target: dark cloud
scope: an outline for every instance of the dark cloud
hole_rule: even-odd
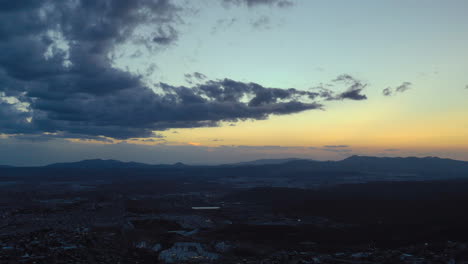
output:
[[[158,95],[151,90],[139,84],[130,89],[117,89],[111,94],[103,92],[99,94],[82,93],[70,94],[45,94],[40,97],[36,97],[31,103],[32,113],[20,113],[25,116],[32,115],[32,121],[22,126],[40,132],[47,132],[54,133],[60,131],[76,135],[104,136],[122,139],[132,137],[147,137],[152,136],[154,130],[162,130],[170,128],[180,128],[217,126],[219,121],[234,121],[248,119],[265,119],[272,114],[281,115],[290,114],[313,109],[320,109],[324,106],[314,100],[322,98],[321,93],[298,90],[293,88],[288,89],[268,88],[255,83],[245,83],[227,79],[212,81],[207,81],[193,87],[177,86],[161,83],[160,87],[166,94]]]
[[[382,91],[384,96],[391,96],[392,94],[392,90],[389,86],[388,88],[386,88]]]
[[[350,75],[346,74],[344,74],[339,76],[333,81],[337,82],[341,82],[346,84],[349,86],[347,90],[337,95],[337,96],[334,98],[344,100],[342,99],[359,100],[366,100],[368,96],[361,94],[361,93],[367,85],[367,84],[362,82],[362,81],[356,79]]]
[[[110,56],[116,45],[128,42],[145,40],[134,31],[141,25],[150,25],[154,32],[149,32],[159,44],[168,44],[163,38],[172,38],[175,34],[172,26],[177,20],[178,7],[166,0],[140,0],[132,1],[116,0],[112,1],[104,0],[88,1],[21,1],[12,5],[14,1],[0,1],[0,49],[7,52],[0,53],[0,91],[7,96],[14,96],[23,103],[29,104],[29,111],[20,111],[13,105],[3,102],[0,106],[0,112],[5,115],[0,127],[2,133],[20,133],[63,132],[67,134],[102,135],[120,137],[131,135],[150,135],[149,130],[142,133],[141,128],[132,128],[107,119],[109,115],[105,105],[94,105],[108,102],[118,104],[119,96],[135,93],[151,94],[151,90],[143,86],[139,77],[113,67]],[[166,31],[168,35],[162,36]]]
[[[159,138],[155,139],[152,138],[148,139],[143,139],[139,141],[154,143],[159,143],[163,142],[163,143],[167,142],[167,140],[163,138]]]
[[[384,96],[391,96],[397,93],[402,93],[410,89],[412,85],[412,83],[410,82],[403,82],[402,84],[394,88],[389,87],[385,88],[382,92]]]
[[[155,136],[154,131],[167,129],[218,126],[220,121],[234,122],[247,119],[265,119],[272,115],[286,115],[323,107],[321,100],[361,100],[366,98],[361,92],[366,85],[348,75],[341,75],[335,81],[349,85],[346,91],[336,95],[329,90],[305,91],[293,88],[285,89],[265,87],[259,84],[240,82],[228,79],[216,80],[206,80],[206,75],[196,72],[189,77],[204,82],[188,87],[159,83],[162,93],[156,93],[144,83],[143,77],[114,67],[112,56],[116,46],[129,43],[151,47],[172,44],[178,37],[176,26],[180,20],[179,14],[180,8],[168,0],[77,0],[45,1],[22,1],[14,4],[10,1],[0,1],[0,49],[7,52],[0,52],[0,133],[28,135],[34,136],[42,134],[95,140],[103,138],[128,139]],[[260,4],[285,5],[286,1],[258,1],[233,1],[250,6]]]
[[[96,136],[89,136],[83,137],[83,135],[76,135],[64,133],[44,133],[40,134],[19,134],[11,136],[10,137],[10,138],[23,141],[37,142],[41,142],[52,141],[56,139],[75,138],[79,138],[80,140],[89,141],[95,141],[109,143],[113,143],[114,141],[112,139],[104,137]]]
[[[28,112],[20,110],[17,104],[11,103],[4,100],[0,96],[0,133],[26,133],[34,131],[30,127],[30,122],[31,114]]]
[[[467,86],[466,84],[465,89],[468,89],[468,85]]]
[[[160,28],[157,30],[156,34],[157,35],[153,37],[152,41],[158,44],[163,45],[169,45],[175,42],[178,38],[178,33],[172,26],[168,26],[166,29]]]
[[[289,7],[293,5],[294,5],[293,1],[285,0],[223,0],[225,3],[241,5],[246,5],[250,7],[252,7],[258,5],[267,5],[276,6],[282,8]]]
[[[362,100],[363,100],[367,99],[367,96],[360,93],[362,91],[358,89],[359,90],[352,90],[346,91],[340,94],[339,97],[341,99]]]

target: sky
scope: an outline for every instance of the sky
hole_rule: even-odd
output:
[[[353,155],[394,156],[436,156],[468,161],[468,15],[468,2],[461,0],[436,1],[370,0],[343,1],[275,0],[92,0],[0,1],[0,157],[0,165],[29,166],[97,158],[154,163],[220,164],[258,159],[295,157],[319,160],[338,160]]]

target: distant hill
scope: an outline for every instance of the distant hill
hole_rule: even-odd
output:
[[[148,168],[152,166],[147,164],[142,163],[132,162],[125,162],[109,159],[111,160],[93,159],[85,160],[76,162],[62,163],[56,163],[44,166],[50,168],[109,168],[107,169],[114,168]]]
[[[167,165],[163,164],[159,165],[152,165],[143,163],[133,162],[124,162],[116,160],[108,159],[110,160],[96,159],[91,159],[89,160],[85,160],[77,162],[61,163],[54,163],[43,167],[52,168],[83,168],[104,169],[108,169],[131,168],[153,168],[170,167],[179,168],[188,166],[180,162],[173,165]]]
[[[228,164],[221,165],[223,166],[250,166],[263,165],[282,164],[294,161],[300,161],[305,160],[303,161],[308,161],[310,160],[295,158],[288,158],[284,159],[262,159],[251,161]]]
[[[358,156],[352,156],[343,160],[337,161],[325,161],[299,160],[293,160],[285,163],[274,165],[276,170],[315,171],[347,171],[389,173],[407,173],[418,174],[422,173],[427,174],[435,173],[440,175],[447,174],[463,174],[468,176],[468,162],[434,157],[426,157],[422,158],[414,157],[380,157]]]
[[[439,173],[444,172],[450,173],[455,172],[457,173],[462,172],[468,172],[468,162],[449,159],[445,159],[436,157],[425,157],[421,158],[415,157],[382,157],[360,156],[355,155],[340,161],[336,162],[337,166],[349,169],[363,171],[376,171],[383,172],[381,171],[396,172],[435,172]]]
[[[44,166],[48,168],[154,168],[171,167],[176,168],[193,167],[180,162],[173,164],[150,164],[134,162],[123,162],[118,160],[108,159],[110,160],[98,159],[90,159],[76,162],[60,163],[56,163]],[[245,162],[236,163],[211,166],[201,166],[204,167],[229,167],[248,166],[271,165],[279,164],[283,164],[294,161],[310,161],[305,159],[293,158],[288,158],[284,159],[263,159]]]
[[[4,165],[0,165],[0,168],[12,168],[15,166]]]
[[[217,168],[222,169],[227,173],[230,168],[237,170],[241,169],[247,172],[254,170],[271,171],[277,173],[285,173],[297,171],[306,172],[320,171],[341,172],[345,171],[349,172],[380,173],[405,173],[416,174],[461,175],[468,176],[468,162],[434,157],[426,157],[422,158],[414,157],[382,157],[360,156],[352,156],[343,160],[337,161],[317,161],[297,158],[277,159],[265,159],[215,166],[190,166],[182,163],[153,165],[135,162],[124,162],[116,160],[109,160],[95,159],[66,163],[57,163],[44,166],[46,168],[82,168],[105,169],[140,168],[172,168],[176,169],[193,168]],[[4,166],[0,166],[0,168],[7,168]]]

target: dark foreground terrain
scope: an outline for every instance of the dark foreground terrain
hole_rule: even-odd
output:
[[[423,165],[413,166],[405,160],[390,160],[390,165],[384,160],[371,160],[353,157],[347,164],[315,163],[295,160],[280,164],[250,164],[210,167],[192,167],[179,164],[159,167],[117,163],[104,166],[76,164],[62,164],[38,168],[0,168],[0,263],[203,263],[468,263],[468,175],[463,164],[454,164],[450,170],[440,164],[439,169]],[[436,164],[439,160],[428,159],[429,163]]]

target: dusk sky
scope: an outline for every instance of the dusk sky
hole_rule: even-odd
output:
[[[44,0],[0,1],[0,164],[26,166],[97,158],[156,163],[217,164],[267,158],[305,158],[319,160],[338,160],[353,155],[394,156],[436,156],[468,161],[468,0],[435,1],[381,0],[338,1],[286,0]]]

